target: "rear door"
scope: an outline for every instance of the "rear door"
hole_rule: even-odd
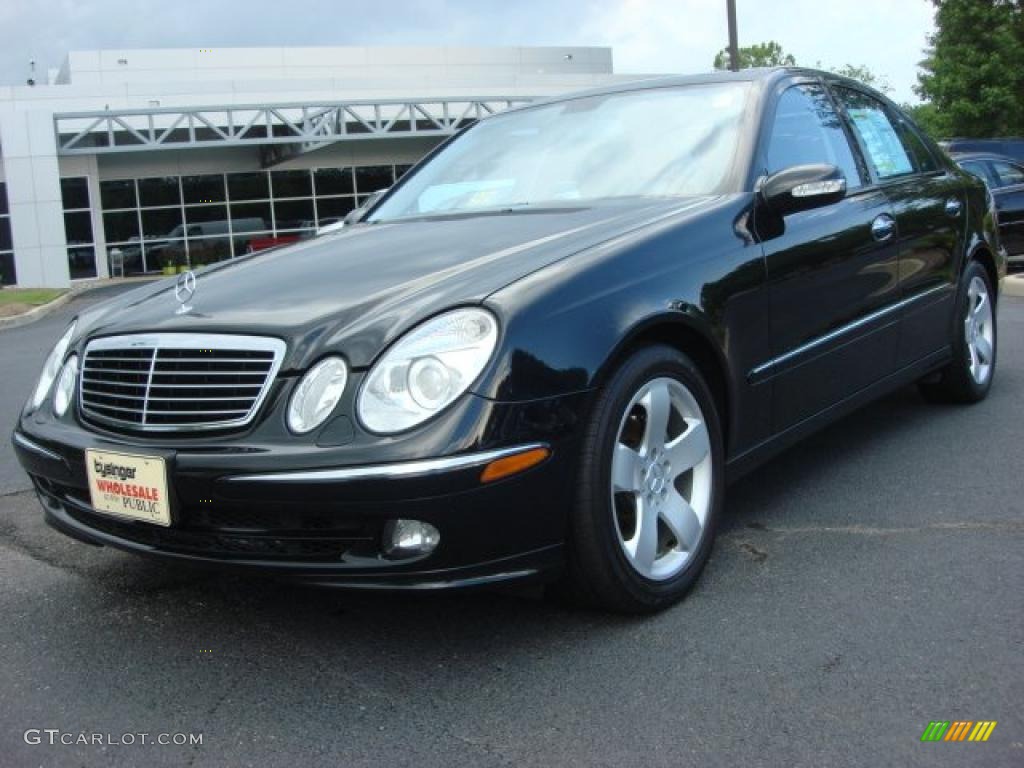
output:
[[[844,110],[870,171],[873,183],[883,191],[893,206],[899,247],[899,297],[903,304],[897,361],[899,368],[908,365],[948,345],[957,278],[966,227],[966,195],[962,179],[937,160],[912,126],[897,112],[870,94],[853,88],[842,86],[833,89]]]
[[[761,232],[768,276],[774,358],[754,371],[754,378],[765,375],[773,381],[773,429],[778,432],[818,413],[894,371],[898,333],[896,316],[885,311],[899,302],[897,250],[892,206],[883,192],[865,185],[867,178],[830,96],[819,82],[808,82],[786,87],[779,93],[761,159],[765,175],[798,165],[823,163],[837,166],[845,175],[848,191],[844,199],[830,205],[784,216],[780,231]]]

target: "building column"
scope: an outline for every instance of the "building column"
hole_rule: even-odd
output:
[[[51,111],[46,110],[0,111],[0,144],[2,148],[10,212],[15,265],[18,285],[24,287],[68,287],[70,283],[67,256],[56,139]]]

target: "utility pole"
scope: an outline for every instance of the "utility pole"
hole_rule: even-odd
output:
[[[736,0],[726,0],[727,4],[729,43],[730,69],[733,71],[739,71],[740,67],[738,45],[738,40],[736,14]]]

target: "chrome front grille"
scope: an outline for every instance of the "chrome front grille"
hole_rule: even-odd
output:
[[[179,431],[232,428],[245,425],[252,420],[265,397],[281,365],[285,349],[284,342],[274,338],[230,335],[162,333],[111,337],[93,340],[87,345],[79,383],[79,399],[82,416],[87,420],[111,427],[136,431]]]

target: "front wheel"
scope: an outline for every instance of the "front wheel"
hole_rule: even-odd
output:
[[[991,386],[996,367],[997,333],[993,300],[994,293],[987,270],[978,262],[972,261],[967,267],[961,280],[952,342],[953,360],[940,372],[938,380],[921,383],[921,393],[929,400],[968,403],[978,402],[986,397]]]
[[[594,605],[621,612],[638,613],[659,610],[681,598],[697,578],[709,555],[722,498],[723,454],[720,424],[714,400],[698,368],[686,357],[670,347],[652,346],[634,353],[612,377],[599,396],[586,431],[579,470],[577,498],[572,512],[567,577],[574,595]]]

